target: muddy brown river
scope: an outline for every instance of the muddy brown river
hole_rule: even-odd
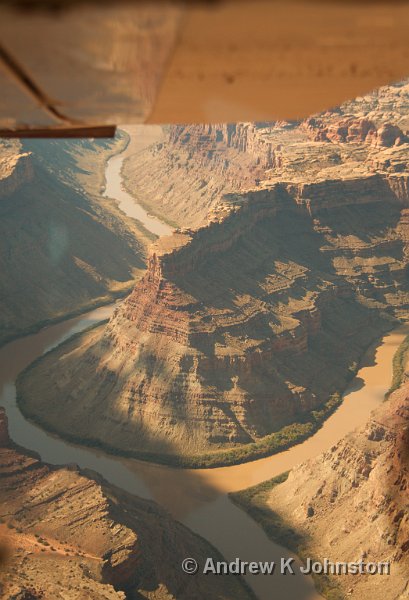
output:
[[[132,493],[155,500],[165,507],[178,519],[212,543],[229,560],[236,558],[251,561],[269,561],[294,556],[289,551],[268,539],[262,529],[244,512],[231,503],[227,496],[228,492],[239,490],[266,480],[328,449],[346,434],[367,421],[371,411],[381,403],[391,381],[393,355],[409,331],[409,325],[402,325],[386,335],[368,350],[358,373],[345,393],[343,403],[316,434],[303,443],[271,457],[240,465],[223,468],[192,470],[188,469],[180,470],[134,460],[112,457],[102,452],[68,443],[44,431],[24,418],[16,406],[14,381],[19,372],[44,352],[92,324],[109,317],[115,305],[111,305],[43,329],[37,333],[14,341],[0,349],[0,403],[8,412],[11,438],[20,445],[38,452],[44,461],[55,464],[72,463],[99,472],[110,482]],[[311,578],[298,573],[294,576],[268,575],[249,575],[246,579],[260,600],[318,600],[322,597],[315,591]]]
[[[151,232],[159,236],[170,235],[174,229],[154,216],[150,215],[125,189],[123,185],[121,171],[124,160],[129,156],[137,153],[141,151],[146,147],[160,140],[162,136],[161,126],[153,125],[146,126],[142,125],[129,125],[122,128],[130,137],[129,143],[124,152],[113,157],[108,161],[105,175],[106,183],[104,195],[116,200],[119,206],[127,215],[136,219],[142,223]]]

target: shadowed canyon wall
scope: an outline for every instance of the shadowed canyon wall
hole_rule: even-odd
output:
[[[84,140],[80,141],[26,140],[22,142],[0,141],[0,268],[2,275],[0,285],[0,345],[17,336],[25,334],[49,322],[108,301],[127,291],[143,268],[148,237],[136,222],[125,217],[112,201],[102,197],[105,164],[110,155],[121,149],[124,140],[118,140],[99,142]]]

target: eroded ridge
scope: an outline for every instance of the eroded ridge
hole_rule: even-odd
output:
[[[68,594],[70,598],[81,600],[86,597],[93,600],[135,598],[148,598],[152,600],[189,600],[195,597],[208,597],[220,599],[248,599],[252,597],[237,577],[230,577],[221,582],[218,578],[184,575],[180,566],[185,556],[195,556],[203,562],[210,555],[219,561],[221,557],[214,548],[176,521],[155,503],[129,494],[109,484],[95,473],[81,471],[76,465],[54,466],[43,463],[37,455],[15,445],[9,438],[5,411],[0,409],[0,596],[6,598],[52,599]]]
[[[206,225],[196,230],[184,230],[162,239],[152,247],[146,274],[115,313],[105,331],[96,330],[64,346],[40,362],[20,379],[19,388],[23,409],[57,431],[75,432],[80,438],[107,443],[112,448],[125,451],[137,450],[161,454],[192,454],[252,443],[311,412],[345,386],[366,347],[375,337],[391,326],[391,317],[401,315],[408,307],[406,240],[406,191],[397,190],[388,176],[377,175],[311,184],[278,183],[264,189],[226,196]],[[64,426],[60,418],[64,406]]]

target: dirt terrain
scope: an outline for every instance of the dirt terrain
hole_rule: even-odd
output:
[[[130,495],[109,484],[95,473],[80,471],[76,465],[54,466],[42,463],[37,455],[17,446],[8,438],[6,413],[0,408],[0,597],[9,599],[22,600],[97,600],[108,599],[191,600],[195,598],[212,598],[220,600],[249,600],[254,598],[238,577],[222,578],[200,575],[193,577],[182,572],[181,565],[183,559],[192,555],[204,562],[206,557],[213,556],[215,560],[220,560],[220,554],[205,541],[176,521],[155,503]]]
[[[327,452],[293,469],[282,484],[277,481],[267,482],[252,494],[251,490],[237,494],[239,502],[259,520],[272,538],[306,557],[322,560],[326,557],[333,562],[353,562],[362,559],[366,562],[391,562],[391,575],[347,575],[318,578],[320,586],[324,588],[326,597],[333,600],[351,597],[355,600],[403,600],[408,594],[409,542],[408,487],[409,464],[408,455],[409,386],[407,382],[399,389],[374,413],[366,426],[350,434]]]

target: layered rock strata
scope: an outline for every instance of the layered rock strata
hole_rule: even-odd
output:
[[[366,426],[350,434],[324,454],[297,467],[291,471],[286,482],[275,486],[263,501],[270,514],[264,511],[265,523],[269,518],[276,523],[280,520],[282,529],[292,529],[298,539],[298,548],[306,556],[311,556],[322,561],[326,557],[332,562],[355,562],[362,559],[364,563],[391,562],[390,575],[346,574],[330,578],[332,584],[337,586],[341,593],[333,597],[350,597],[356,600],[402,600],[408,593],[409,542],[408,482],[409,478],[409,384],[398,390],[375,412]]]
[[[125,184],[129,192],[133,195],[152,212],[166,217],[178,226],[196,227],[205,223],[209,211],[218,204],[223,193],[237,191],[258,185],[264,176],[266,169],[276,166],[276,158],[273,145],[265,137],[265,124],[248,123],[178,126],[167,126],[163,141],[146,150],[128,158],[123,169]]]
[[[20,378],[19,391],[23,411],[54,431],[91,443],[102,444],[112,450],[155,459],[199,456],[260,444],[286,426],[305,421],[335,393],[343,390],[367,346],[391,324],[392,318],[405,316],[409,307],[408,269],[409,149],[406,133],[409,83],[389,87],[301,123],[183,126],[166,128],[163,140],[130,158],[124,172],[127,182],[148,193],[153,205],[160,193],[160,206],[172,205],[186,226],[194,211],[196,228],[183,228],[152,247],[147,272],[104,330],[89,333],[57,350]]]
[[[19,380],[18,388],[24,412],[53,430],[124,452],[148,454],[152,458],[167,455],[195,455],[255,442],[293,422],[303,418],[345,387],[364,351],[373,339],[391,326],[391,318],[409,309],[407,277],[407,197],[395,193],[388,177],[376,176],[304,185],[282,183],[240,195],[225,196],[225,202],[210,217],[209,224],[195,231],[179,232],[153,245],[146,274],[119,308],[104,331],[97,330],[64,345],[29,369]]]
[[[148,207],[150,211],[166,217],[181,227],[196,227],[206,222],[208,211],[217,207],[223,194],[280,181],[303,183],[391,172],[407,171],[407,150],[409,123],[409,85],[406,81],[399,84],[384,87],[364,97],[353,100],[340,107],[301,122],[248,123],[204,125],[166,126],[162,142],[136,153],[127,160],[124,167],[125,182],[129,192]]]
[[[106,302],[129,289],[145,265],[145,249],[149,239],[134,220],[128,219],[113,202],[101,196],[106,161],[111,154],[122,149],[123,140],[105,141],[26,140],[21,142],[0,141],[0,269],[2,276],[0,282],[0,344],[68,314],[91,308],[97,303]]]
[[[35,455],[13,444],[8,438],[6,414],[0,409],[0,551],[3,550],[4,560],[0,567],[0,597],[5,598],[24,598],[34,600],[49,600],[68,597],[72,600],[106,600],[110,599],[189,600],[193,598],[237,599],[248,600],[252,597],[237,577],[221,578],[199,575],[195,577],[184,575],[180,565],[184,557],[193,556],[204,561],[207,556],[221,559],[212,547],[173,519],[154,503],[128,494],[110,485],[95,474],[82,472],[74,465],[55,467],[45,464]]]

